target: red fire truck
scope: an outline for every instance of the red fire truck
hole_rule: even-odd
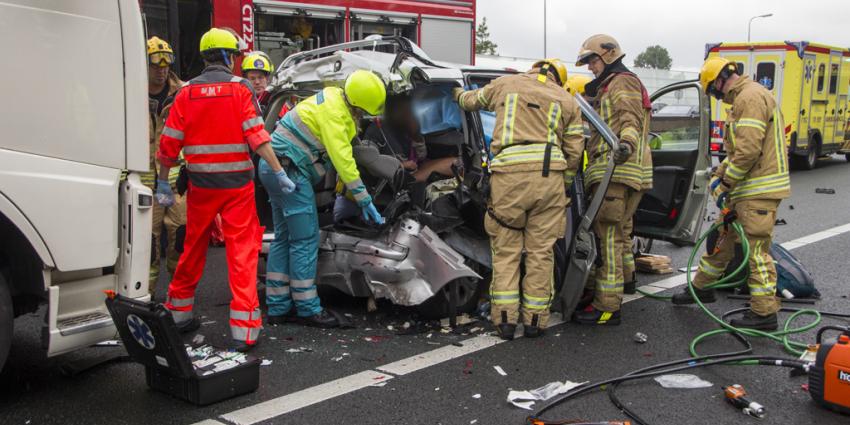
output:
[[[274,0],[139,0],[149,36],[158,36],[169,41],[176,51],[176,68],[182,78],[189,78],[198,74],[204,65],[197,51],[201,35],[211,27],[228,27],[236,31],[245,47],[245,51],[261,50],[269,54],[275,64],[279,64],[290,54],[334,44],[362,39],[370,35],[399,35],[413,40],[434,59],[461,64],[473,64],[475,36],[474,29],[476,0],[302,0],[296,1]]]

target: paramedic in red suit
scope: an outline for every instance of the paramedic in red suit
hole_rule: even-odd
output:
[[[258,254],[261,244],[262,229],[258,222],[255,204],[253,179],[254,169],[249,153],[252,149],[272,165],[283,190],[288,193],[295,189],[273,152],[250,84],[244,79],[232,75],[233,59],[238,53],[238,40],[228,31],[214,27],[202,37],[200,44],[206,67],[200,75],[182,87],[176,96],[163,131],[157,156],[161,164],[159,176],[164,179],[168,177],[168,169],[175,164],[182,149],[189,177],[187,201],[187,229],[183,252],[169,287],[166,305],[181,331],[192,331],[199,326],[198,319],[193,316],[194,294],[205,264],[211,225],[218,213],[222,217],[230,286],[233,297],[230,306],[230,325],[234,350],[247,351],[256,345],[262,324],[256,284]],[[173,197],[166,183],[155,195],[165,204]]]

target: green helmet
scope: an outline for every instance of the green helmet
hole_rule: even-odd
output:
[[[347,77],[344,86],[344,94],[350,105],[364,110],[371,115],[375,116],[383,113],[386,96],[386,88],[383,82],[377,75],[372,72],[364,70],[357,70]]]

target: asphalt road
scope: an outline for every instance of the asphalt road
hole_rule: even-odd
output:
[[[623,306],[624,323],[620,327],[590,328],[567,323],[552,327],[544,338],[492,344],[493,337],[483,336],[489,329],[475,330],[468,335],[442,333],[437,329],[411,335],[397,335],[405,323],[417,325],[413,312],[381,302],[376,313],[367,313],[365,301],[332,294],[322,301],[351,316],[358,328],[345,330],[320,330],[289,325],[266,328],[255,354],[272,363],[262,367],[259,391],[207,407],[196,407],[146,388],[143,366],[120,358],[68,377],[66,367],[97,358],[121,355],[123,347],[96,347],[46,360],[39,348],[39,314],[18,318],[14,346],[5,370],[0,375],[0,424],[192,424],[206,420],[213,425],[247,417],[245,412],[289,412],[257,422],[266,424],[521,424],[529,412],[507,404],[508,389],[533,389],[554,381],[596,381],[660,362],[686,357],[691,338],[715,327],[697,308],[677,307],[643,297]],[[720,387],[740,382],[755,400],[767,407],[767,417],[761,424],[845,424],[849,418],[817,408],[801,385],[807,383],[805,377],[790,378],[786,369],[767,367],[718,366],[693,372],[714,386],[700,389],[665,389],[650,379],[622,385],[617,393],[624,402],[653,424],[680,424],[759,423],[724,402]],[[781,204],[778,216],[788,224],[776,227],[776,241],[785,242],[850,223],[850,164],[835,156],[813,171],[792,173],[793,196]],[[850,232],[831,236],[792,251],[812,271],[823,297],[816,305],[820,310],[850,313],[847,266]],[[196,304],[204,324],[199,332],[209,343],[227,343],[228,292],[223,249],[211,249]],[[597,391],[552,409],[548,419],[624,420],[626,417],[608,402],[605,392]],[[690,249],[656,241],[653,252],[672,256],[675,268],[685,266]],[[718,338],[699,347],[705,353],[739,349],[731,338]],[[430,365],[383,372],[379,368],[412,358]],[[782,355],[780,346],[761,340],[752,342],[757,353]],[[742,306],[743,301],[723,299],[710,307],[717,312]],[[640,275],[640,284],[670,282],[671,276]],[[632,340],[636,332],[646,333],[649,341],[640,345]],[[363,375],[380,386],[351,384]],[[454,350],[469,353],[442,361],[441,355]],[[835,188],[836,195],[815,194],[817,187]],[[500,366],[507,375],[498,374],[493,366]],[[339,396],[339,388],[355,388]],[[849,322],[827,319],[828,323],[845,324]],[[795,339],[814,338],[811,332]],[[286,352],[304,347],[302,352]]]

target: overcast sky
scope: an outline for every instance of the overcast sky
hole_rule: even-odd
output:
[[[635,57],[648,46],[658,44],[667,48],[671,55],[674,69],[698,69],[702,63],[705,43],[724,41],[746,41],[749,17],[773,12],[773,17],[756,19],[752,24],[752,41],[806,40],[850,48],[850,0],[645,0],[547,0],[547,54],[573,62],[583,40],[592,34],[605,33],[615,36],[626,53],[625,63],[630,66]],[[499,55],[522,57],[543,57],[543,0],[477,0],[477,19],[487,18],[492,41],[498,44]]]

